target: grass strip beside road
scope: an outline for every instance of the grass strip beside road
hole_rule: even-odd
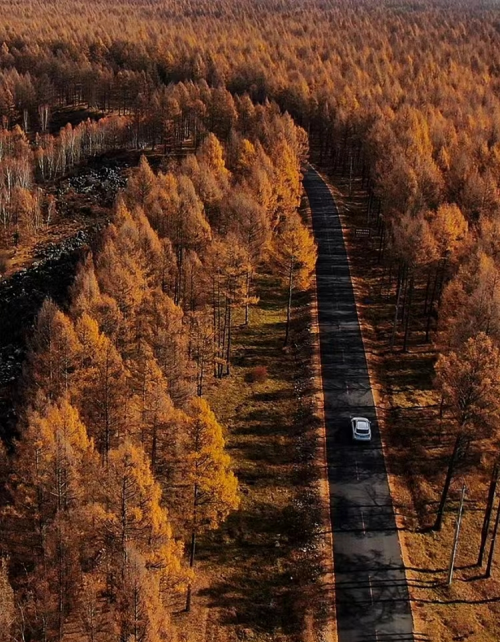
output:
[[[198,558],[198,579],[193,612],[188,616],[178,614],[177,621],[179,628],[190,642],[252,640],[256,642],[335,642],[334,634],[331,562],[331,529],[325,509],[328,497],[325,481],[322,423],[314,361],[317,348],[314,330],[314,296],[312,292],[296,295],[290,346],[284,350],[285,298],[272,276],[261,276],[258,283],[259,303],[251,311],[250,326],[236,329],[232,375],[211,387],[207,396],[221,423],[225,426],[228,449],[242,492],[242,504],[221,530],[200,539]]]

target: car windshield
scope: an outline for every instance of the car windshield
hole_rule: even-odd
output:
[[[357,430],[358,432],[363,433],[368,433],[369,431],[369,429],[365,427],[358,427]]]

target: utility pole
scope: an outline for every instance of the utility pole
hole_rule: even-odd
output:
[[[463,512],[463,508],[466,490],[465,482],[462,487],[462,491],[460,503],[456,525],[455,529],[455,533],[454,540],[447,581],[447,585],[450,586],[452,583],[453,574],[454,570],[454,566],[458,544],[460,530]]]
[[[500,502],[499,502],[492,538],[487,566],[485,576],[487,578],[491,577],[491,572],[494,556],[497,536],[500,519]]]

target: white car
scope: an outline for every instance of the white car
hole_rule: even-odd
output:
[[[361,417],[351,417],[352,433],[353,439],[357,441],[370,441],[372,436],[371,431],[371,426],[370,422],[367,418]]]

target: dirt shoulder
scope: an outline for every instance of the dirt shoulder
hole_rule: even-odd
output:
[[[380,251],[380,240],[375,223],[368,215],[368,197],[359,181],[355,181],[349,194],[348,180],[338,176],[329,181],[341,211],[360,320],[376,405],[410,594],[415,630],[420,639],[444,642],[460,639],[478,642],[491,642],[500,639],[500,568],[494,569],[492,579],[484,579],[484,568],[476,567],[491,455],[481,442],[474,445],[466,464],[453,481],[443,528],[439,533],[431,531],[454,438],[452,427],[446,417],[439,419],[439,402],[432,383],[435,354],[432,344],[423,343],[417,315],[409,351],[405,354],[397,344],[393,352],[390,347],[395,301],[395,268],[391,271]],[[469,488],[459,544],[453,584],[447,588],[446,577],[453,540],[456,514],[462,479]]]

